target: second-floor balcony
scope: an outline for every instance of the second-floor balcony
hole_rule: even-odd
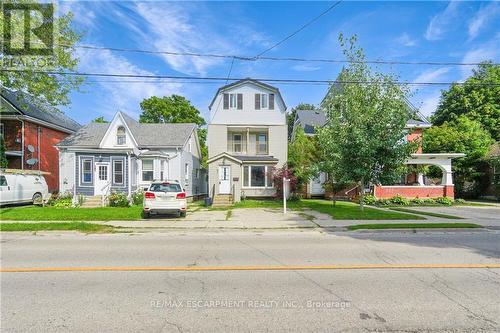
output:
[[[269,130],[266,128],[238,127],[229,127],[227,133],[227,152],[233,155],[269,155]]]

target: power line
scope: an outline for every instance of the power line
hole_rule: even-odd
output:
[[[51,71],[29,71],[30,73],[54,75],[69,76],[85,76],[108,77],[131,78],[156,79],[177,79],[184,80],[205,81],[209,80],[214,81],[238,81],[246,78],[213,77],[180,76],[168,75],[156,75],[134,74],[95,73],[73,72]],[[296,83],[309,84],[313,83],[336,84],[376,84],[389,85],[393,84],[400,85],[462,85],[466,82],[421,82],[395,81],[391,83],[386,83],[378,81],[348,81],[330,80],[292,79],[253,78],[255,80],[263,82],[284,83]],[[500,86],[500,84],[494,83],[468,83],[468,85],[475,86]],[[27,70],[13,69],[0,69],[0,72],[16,72],[25,71]]]
[[[226,59],[234,59],[244,61],[257,61],[261,60],[270,61],[308,62],[331,63],[340,64],[345,63],[349,63],[352,61],[338,59],[316,58],[286,57],[267,57],[263,56],[255,57],[243,55],[231,55],[207,53],[184,52],[180,52],[156,50],[150,50],[126,48],[109,47],[90,45],[74,45],[56,44],[56,46],[67,48],[75,48],[95,50],[105,50],[119,52],[154,54],[161,54],[173,56],[202,57]],[[366,60],[365,63],[372,64],[395,65],[422,65],[445,66],[476,66],[482,63],[474,62],[426,61],[407,61],[385,60]],[[491,63],[494,65],[498,65],[500,63]],[[354,63],[362,63],[360,62],[354,61]]]
[[[284,38],[263,51],[255,56],[255,58],[259,58],[259,57],[285,42],[289,39],[293,37],[306,28],[318,20],[332,10],[342,2],[342,0],[339,0],[331,6],[314,18],[289,35]]]

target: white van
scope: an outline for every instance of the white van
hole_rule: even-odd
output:
[[[32,202],[34,204],[41,204],[49,199],[50,195],[47,184],[42,174],[32,174],[21,172],[10,172],[0,171],[0,205]]]

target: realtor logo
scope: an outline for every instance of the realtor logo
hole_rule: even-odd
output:
[[[3,27],[3,53],[7,55],[24,56],[22,55],[35,56],[47,56],[53,54],[54,34],[54,8],[53,4],[24,4],[4,3],[2,7],[3,18],[4,22]]]

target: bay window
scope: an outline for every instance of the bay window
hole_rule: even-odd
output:
[[[142,160],[142,181],[153,181],[154,177],[153,159],[148,159],[146,160]]]
[[[272,171],[272,166],[265,166],[252,165],[248,166],[243,166],[243,187],[260,187],[264,188],[273,186]]]

